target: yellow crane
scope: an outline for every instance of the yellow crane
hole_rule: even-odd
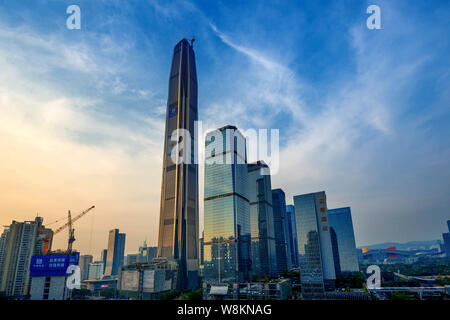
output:
[[[82,212],[73,218],[72,218],[70,209],[68,212],[68,221],[63,225],[58,228],[53,232],[46,232],[45,228],[41,226],[40,234],[37,239],[39,241],[43,241],[44,243],[43,250],[42,254],[47,254],[49,250],[50,241],[52,240],[53,236],[60,232],[66,228],[68,228],[69,233],[68,242],[68,248],[67,250],[69,254],[72,250],[72,245],[75,240],[74,233],[73,223],[82,217],[90,211],[96,207],[93,206]]]

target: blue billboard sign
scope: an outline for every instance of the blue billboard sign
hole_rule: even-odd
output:
[[[71,255],[57,254],[46,255],[32,256],[30,266],[30,277],[47,276],[65,276],[67,269],[70,265],[79,265],[79,252],[75,252],[75,253]]]

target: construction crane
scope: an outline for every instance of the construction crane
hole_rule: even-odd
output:
[[[68,228],[69,233],[68,242],[68,247],[67,251],[69,254],[72,250],[72,245],[75,240],[74,233],[73,223],[78,220],[90,211],[96,207],[92,206],[79,214],[72,219],[71,213],[70,209],[68,212],[68,221],[63,225],[58,228],[53,232],[46,232],[46,229],[42,227],[41,228],[39,237],[36,239],[39,241],[43,241],[44,243],[43,250],[42,254],[47,254],[49,250],[50,241],[52,240],[53,236],[60,232],[66,228]]]

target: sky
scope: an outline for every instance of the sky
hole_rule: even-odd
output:
[[[69,209],[75,215],[94,204],[97,208],[75,223],[75,248],[98,257],[107,244],[108,231],[116,227],[127,234],[126,253],[135,253],[145,239],[151,245],[157,244],[165,114],[170,66],[174,44],[183,38],[195,38],[199,99],[199,118],[208,129],[230,124],[244,129],[280,129],[280,169],[272,178],[272,187],[284,189],[289,204],[294,195],[326,190],[328,208],[351,206],[357,246],[384,242],[440,239],[450,215],[450,60],[449,51],[450,3],[446,1],[371,0],[313,1],[158,0],[108,1],[2,0],[0,9],[0,225],[8,225],[13,221],[33,220],[38,213],[50,227],[60,226]],[[370,30],[366,27],[367,7],[374,4],[381,8],[381,30]],[[66,8],[74,3],[81,8],[81,30],[68,30]],[[67,231],[55,235],[53,249],[66,247]],[[204,216],[200,206],[200,228]]]

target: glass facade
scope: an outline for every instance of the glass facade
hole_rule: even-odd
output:
[[[282,189],[273,189],[272,192],[273,214],[274,220],[275,246],[277,266],[278,275],[288,270],[288,261],[287,257],[291,255],[286,244],[287,234],[286,207],[285,194]]]
[[[268,172],[269,168],[266,164],[262,162],[248,164],[249,184],[250,216],[251,232],[251,246],[252,272],[254,276],[261,277],[270,276],[274,277],[277,276],[276,255],[275,245],[274,224],[272,203],[271,180],[270,175],[262,174],[262,171]]]
[[[354,272],[359,271],[359,267],[353,227],[350,207],[344,207],[346,208],[332,209],[328,210],[328,214],[330,226],[336,234],[336,243],[333,245],[338,247],[334,250],[338,252],[339,261],[334,263],[339,266],[337,272]]]
[[[235,126],[226,126],[208,134],[206,138],[206,148],[213,149],[212,156],[205,158],[204,224],[203,245],[203,272],[204,282],[212,284],[229,283],[240,283],[249,281],[251,264],[250,257],[250,218],[248,194],[248,175],[246,163],[245,147],[241,151],[238,147],[239,141],[243,141],[245,146],[245,139]],[[218,148],[211,148],[214,143]]]
[[[287,237],[286,235],[287,240],[286,241],[288,249],[287,252],[291,255],[288,255],[288,267],[289,269],[298,267],[298,252],[297,233],[296,229],[295,210],[293,205],[286,205]]]
[[[329,230],[325,192],[320,192],[295,196],[294,201],[296,220],[298,247],[298,258],[301,276],[302,292],[305,296],[322,296],[325,289],[333,286],[335,278],[334,262],[330,234]]]
[[[198,287],[198,165],[192,160],[196,159],[194,123],[198,118],[197,109],[197,83],[195,57],[192,45],[184,38],[174,48],[169,84],[169,92],[166,115],[166,123],[164,149],[159,232],[158,241],[158,256],[178,260],[180,268],[179,289]],[[183,129],[189,131],[191,139],[185,139],[181,137],[174,141],[170,138],[176,129]],[[172,161],[172,155],[176,157],[176,161]],[[182,156],[184,161],[178,161]]]

